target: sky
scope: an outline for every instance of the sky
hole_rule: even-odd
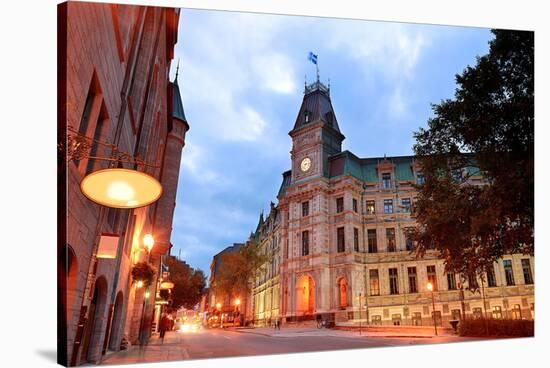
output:
[[[309,84],[316,79],[315,65],[308,60],[309,51],[317,54],[321,81],[327,85],[330,77],[331,99],[341,131],[346,137],[342,148],[362,157],[411,155],[414,142],[413,132],[426,125],[432,113],[431,105],[454,96],[455,75],[476,62],[476,56],[486,54],[492,35],[489,29],[309,17],[182,9],[171,79],[175,76],[176,63],[180,60],[179,82],[186,116],[190,126],[183,151],[172,235],[172,253],[208,275],[212,256],[233,243],[246,241],[251,231],[255,230],[261,212],[269,213],[270,200],[277,203],[276,196],[282,180],[282,173],[290,168],[291,139],[288,135],[294,124],[303,96],[305,78]]]

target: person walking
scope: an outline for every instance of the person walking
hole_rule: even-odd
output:
[[[170,322],[171,322],[167,315],[164,312],[161,318],[159,326],[160,338],[163,344],[164,341],[164,337],[167,330],[170,329]]]

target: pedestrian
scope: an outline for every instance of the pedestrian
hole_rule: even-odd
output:
[[[163,313],[160,321],[159,328],[160,335],[160,339],[164,342],[164,339],[166,331],[170,328],[170,322],[171,322],[167,315],[168,314]]]

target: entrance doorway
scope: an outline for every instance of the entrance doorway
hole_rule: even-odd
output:
[[[315,299],[314,282],[311,276],[307,275],[301,277],[298,281],[296,293],[297,295],[297,312],[303,314],[313,314],[315,310]]]
[[[81,355],[81,362],[87,361],[88,362],[94,362],[97,360],[94,356],[95,347],[99,347],[101,342],[101,329],[106,307],[107,287],[107,283],[104,277],[101,277],[96,280],[93,297],[89,309],[89,318],[87,322],[83,338],[83,347]]]

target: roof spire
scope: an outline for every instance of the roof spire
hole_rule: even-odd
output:
[[[179,73],[179,66],[180,60],[178,57],[178,61],[177,65],[175,78],[174,83],[177,84],[178,75]]]

